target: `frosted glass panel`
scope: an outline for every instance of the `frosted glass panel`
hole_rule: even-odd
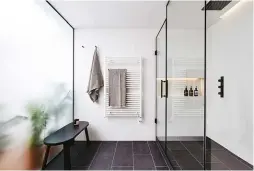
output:
[[[30,157],[26,157],[32,147],[41,147],[43,138],[50,133],[71,122],[73,117],[72,108],[73,103],[72,94],[73,69],[72,48],[72,29],[48,6],[46,2],[38,2],[29,1],[4,1],[0,3],[0,17],[1,23],[5,26],[0,28],[0,56],[1,60],[0,67],[0,144],[0,169],[17,169],[22,170],[31,169],[32,165],[27,165],[27,163],[35,163],[35,161],[27,161]],[[39,156],[44,155],[41,152]]]

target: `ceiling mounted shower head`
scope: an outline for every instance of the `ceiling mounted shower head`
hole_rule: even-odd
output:
[[[226,0],[222,1],[222,0],[221,1],[217,0],[218,1],[213,0],[209,1],[206,5],[206,10],[221,10],[227,6],[232,0]],[[205,10],[205,7],[203,7],[202,10]]]

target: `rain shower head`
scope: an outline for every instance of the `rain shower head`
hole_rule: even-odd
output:
[[[214,1],[216,0],[213,0],[209,1],[206,5],[206,10],[221,10],[229,4],[232,0],[228,0],[222,1],[223,0],[218,0]],[[203,7],[202,10],[205,10],[205,7]]]

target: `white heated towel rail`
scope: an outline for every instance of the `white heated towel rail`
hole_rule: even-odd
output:
[[[142,90],[142,58],[132,57],[106,57],[105,60],[105,72],[104,76],[105,84],[104,88],[105,104],[105,116],[108,117],[114,116],[121,117],[131,116],[134,117],[138,117],[140,122],[142,119],[142,95],[143,97]],[[109,90],[108,73],[108,69],[127,69],[126,80],[126,107],[122,108],[111,108],[109,105]]]

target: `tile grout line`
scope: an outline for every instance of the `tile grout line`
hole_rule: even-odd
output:
[[[195,158],[197,157],[194,157],[194,156],[189,150],[182,142],[181,140],[180,142],[184,147],[190,154],[201,166],[201,167],[205,167]]]
[[[241,163],[246,166],[250,169],[252,170],[254,170],[242,161],[240,161],[244,159],[241,159],[241,160],[236,157],[240,157],[239,156],[235,156],[231,154],[229,155],[231,155],[235,158]],[[233,153],[230,151],[229,151],[229,152]],[[228,153],[227,150],[226,152]],[[247,162],[246,160],[245,162]]]
[[[171,160],[173,161],[176,161],[178,165],[178,166],[175,167],[180,167],[181,171],[183,169],[181,167],[177,161],[174,156],[173,156],[175,160]],[[172,151],[168,146],[167,149],[168,150],[172,152]],[[174,150],[177,151],[182,151],[180,150]],[[174,167],[173,165],[172,167]]]
[[[131,166],[112,166],[115,167],[133,167]]]
[[[110,168],[111,170],[113,166],[114,157],[115,159],[115,155],[117,148],[118,142],[117,140],[116,145],[113,156],[112,161]]]
[[[90,169],[90,168],[94,161],[96,156],[97,156],[99,149],[101,148],[102,142],[100,142],[100,144],[91,162],[88,168],[89,171]]]
[[[136,156],[147,156],[152,154],[133,154]]]
[[[132,152],[133,164],[133,171],[134,169],[134,158],[133,145],[133,140],[132,142]]]
[[[211,151],[211,155],[215,158],[220,162],[226,166],[229,170],[231,170],[228,166],[217,157],[216,156],[212,154],[212,149]],[[206,161],[204,161],[204,164],[206,164]]]
[[[178,167],[180,167],[179,162],[178,164],[177,160],[174,160],[176,163]]]
[[[154,167],[156,171],[156,167],[153,156],[151,152],[151,150],[148,142],[147,140],[147,144],[149,149],[150,155],[151,155],[154,166]]]
[[[223,151],[229,153],[227,152],[231,153],[232,153],[232,152],[226,149],[225,151],[225,147],[219,144],[222,148],[223,149],[215,149],[217,148],[213,149],[211,147],[210,151],[211,151],[211,155],[215,157],[216,158],[222,163],[229,169],[230,169],[225,163],[218,159],[218,156],[217,158],[216,156],[212,154],[212,151]],[[252,168],[239,159],[237,158],[238,156],[237,157],[235,156],[231,154],[229,155],[231,155],[235,158],[241,163],[246,166],[250,169],[253,170]]]
[[[155,144],[159,150],[161,155],[162,155],[163,158],[168,168],[170,169],[170,167],[169,167],[167,162],[164,156],[164,155],[161,150],[158,146],[156,142],[155,143]],[[172,165],[172,167],[173,167],[173,166]]]

